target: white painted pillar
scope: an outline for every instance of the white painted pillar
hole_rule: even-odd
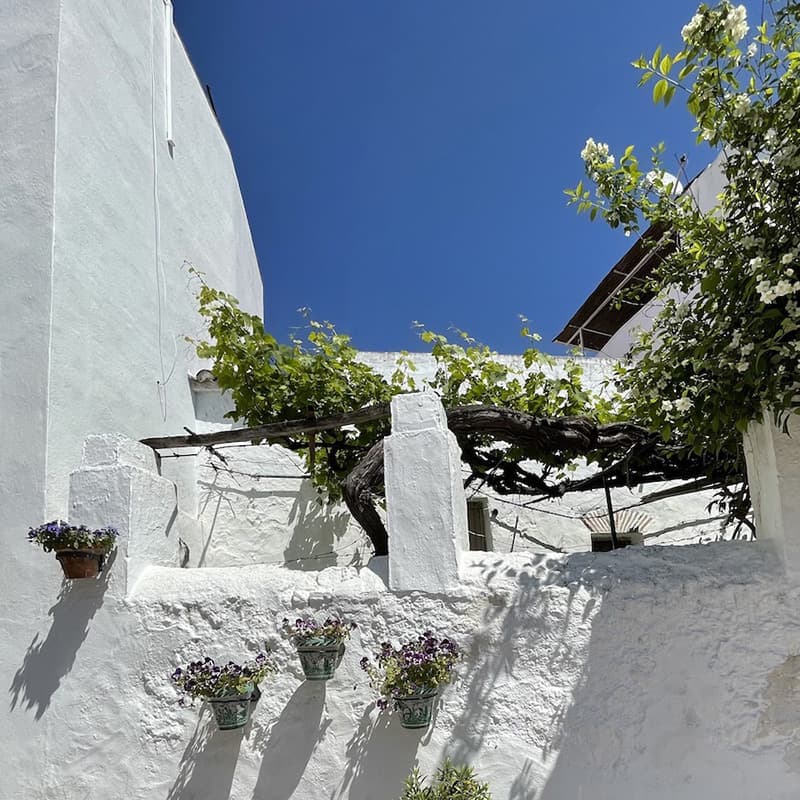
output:
[[[109,577],[109,589],[121,596],[125,596],[147,565],[178,566],[177,520],[178,516],[176,487],[173,482],[160,476],[154,451],[150,448],[119,434],[89,436],[85,441],[81,467],[70,475],[69,521],[74,524],[84,524],[93,528],[112,526],[119,531],[118,546]]]
[[[744,438],[744,445],[749,483],[754,511],[756,529],[758,538],[772,544],[783,561],[787,574],[800,579],[800,417],[794,415],[789,418],[788,435],[779,428],[769,416],[761,423],[751,423]]]
[[[428,392],[395,396],[391,404],[392,433],[384,441],[385,481],[389,543],[389,587],[397,591],[419,590],[434,593],[451,592],[459,587],[459,553],[468,548],[466,500],[461,473],[461,453],[454,435],[448,429],[445,411],[437,396]]]

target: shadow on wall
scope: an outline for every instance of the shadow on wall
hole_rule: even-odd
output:
[[[48,612],[53,619],[46,638],[41,642],[38,633],[33,639],[26,652],[23,663],[17,671],[9,688],[11,711],[20,706],[27,710],[35,709],[35,717],[38,721],[45,713],[62,680],[71,670],[78,651],[88,634],[91,619],[102,605],[110,574],[117,554],[116,550],[111,553],[99,578],[95,579],[64,580],[57,602]]]
[[[270,726],[257,731],[254,737],[254,747],[261,755],[261,765],[252,800],[289,800],[298,786],[313,752],[319,741],[324,737],[331,720],[321,724],[326,692],[325,683],[305,681],[298,686],[277,720]]]
[[[539,797],[536,787],[542,784],[542,768],[529,759],[510,761],[497,744],[510,734],[528,746],[535,761],[546,761],[551,757],[548,748],[557,748],[562,735],[566,710],[561,690],[570,688],[582,668],[585,645],[578,631],[593,612],[595,600],[576,596],[578,586],[565,597],[563,591],[554,596],[546,587],[555,584],[563,585],[561,572],[552,568],[551,556],[532,553],[523,566],[512,566],[490,556],[478,568],[491,591],[480,629],[474,633],[465,661],[473,666],[454,688],[464,698],[462,715],[455,721],[450,739],[442,754],[457,764],[474,764],[479,761],[509,775],[509,800],[532,800]],[[562,620],[559,627],[553,627],[554,620]]]
[[[347,763],[342,781],[338,788],[331,793],[330,800],[371,800],[375,798],[390,798],[399,797],[403,790],[403,783],[416,762],[416,754],[419,746],[429,740],[435,724],[435,719],[427,730],[403,730],[401,735],[397,735],[400,724],[396,714],[376,713],[374,706],[372,711],[365,711],[356,732],[347,744],[346,751]]]
[[[205,521],[205,537],[197,566],[224,566],[227,559],[246,558],[246,563],[276,563],[297,570],[319,570],[335,564],[361,566],[361,552],[365,539],[358,529],[350,528],[350,538],[346,537],[351,516],[340,507],[321,505],[310,481],[304,480],[297,489],[263,489],[244,484],[239,486],[220,480],[220,473],[215,473],[213,480],[201,480],[198,484],[202,493],[200,501],[201,515]]]
[[[333,506],[323,506],[318,501],[316,492],[309,481],[304,481],[290,512],[289,523],[293,530],[291,538],[284,550],[284,558],[288,568],[315,570],[338,563],[361,566],[357,545],[364,537],[353,531],[354,542],[342,541],[346,533],[351,518],[349,513]]]
[[[795,729],[787,736],[773,725],[766,734],[758,729],[765,719],[765,681],[776,663],[800,643],[800,626],[796,619],[794,599],[776,590],[775,575],[748,582],[764,563],[747,543],[720,543],[716,545],[637,549],[633,554],[596,554],[594,586],[606,575],[611,592],[604,592],[591,622],[591,634],[585,648],[583,670],[560,719],[549,756],[550,768],[537,800],[590,797],[596,800],[641,797],[653,800],[768,797],[772,800],[795,800],[800,786],[800,760],[793,770],[787,759]],[[780,697],[783,709],[797,704],[794,687]],[[591,563],[583,557],[569,560],[569,566]]]
[[[165,800],[196,800],[200,798],[212,798],[216,800],[224,800],[229,797],[241,746],[244,729],[232,731],[219,731],[213,718],[213,712],[205,705],[193,735],[188,744],[181,759],[178,775]]]

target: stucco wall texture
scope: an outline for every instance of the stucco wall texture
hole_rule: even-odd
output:
[[[491,786],[495,800],[579,797],[637,799],[794,798],[800,790],[800,718],[796,688],[800,679],[800,584],[786,569],[776,539],[564,555],[475,553],[428,546],[456,570],[457,584],[448,576],[436,590],[437,564],[418,559],[401,544],[416,533],[405,518],[389,516],[390,555],[360,568],[334,566],[313,573],[268,565],[201,569],[179,568],[176,487],[161,476],[149,448],[116,435],[89,438],[81,466],[71,477],[71,519],[93,525],[117,519],[121,535],[118,550],[100,580],[61,582],[52,555],[39,555],[50,577],[35,589],[52,599],[47,632],[31,633],[9,686],[8,732],[31,727],[29,737],[6,737],[0,797],[77,800],[87,797],[181,800],[382,800],[398,796],[414,763],[430,772],[445,757],[473,765]],[[466,654],[455,681],[443,691],[431,729],[406,731],[392,715],[381,714],[357,661],[387,639],[399,643],[429,628],[458,640]],[[240,732],[218,732],[206,706],[182,707],[168,677],[176,666],[206,655],[222,660],[251,656],[266,646],[274,654],[279,672],[266,680],[252,720]],[[342,615],[358,624],[337,675],[326,685],[304,682],[295,654],[276,634],[281,618],[310,613]],[[442,424],[408,432],[395,418],[412,397],[393,402],[395,455],[427,457],[449,446]],[[412,520],[447,543],[465,519],[454,513],[442,530],[440,494],[435,486]],[[429,475],[430,483],[460,491],[458,463]],[[395,458],[387,461],[386,481],[392,497],[403,487],[403,471]],[[788,478],[794,462],[783,449],[777,459],[777,470]],[[395,571],[397,560],[418,569]]]
[[[43,664],[75,656],[70,637],[82,627],[81,614],[57,625],[48,643],[49,611],[61,581],[24,537],[27,526],[67,514],[68,473],[76,467],[85,436],[101,430],[121,431],[135,438],[191,426],[195,419],[192,394],[184,376],[201,366],[183,337],[202,330],[185,261],[206,272],[209,282],[237,295],[249,310],[261,313],[263,289],[229,149],[176,33],[165,29],[167,15],[164,0],[10,0],[0,3],[0,255],[2,325],[0,329],[0,538],[8,566],[0,583],[1,615],[0,680],[9,686],[32,639],[37,653],[46,641]],[[17,712],[9,725],[7,705],[0,710],[0,750],[4,769],[27,772],[32,780],[47,762],[52,739],[63,732],[55,720]],[[166,138],[165,40],[170,42],[175,147],[170,151]],[[188,508],[194,509],[196,481],[192,470],[167,461],[164,470],[178,482]],[[0,790],[0,797],[25,798],[26,792]],[[97,685],[89,684],[90,702],[95,703]]]
[[[149,567],[126,597],[103,582],[82,581],[51,594],[50,629],[33,640],[10,685],[11,725],[29,719],[33,733],[5,744],[0,796],[37,800],[118,797],[134,800],[320,800],[385,800],[399,795],[403,778],[415,762],[429,771],[445,756],[473,765],[490,784],[496,800],[622,799],[795,798],[800,790],[800,718],[795,687],[800,674],[800,626],[796,612],[800,589],[787,583],[763,544],[721,543],[570,556],[468,554],[462,563],[463,589],[450,594],[388,592],[379,562],[360,572],[335,566],[314,574],[270,566],[204,570]],[[379,713],[357,661],[385,639],[402,640],[429,627],[455,637],[467,652],[456,681],[443,692],[432,729],[425,732],[403,730],[394,717]],[[281,671],[263,684],[264,694],[249,725],[240,732],[217,732],[206,706],[181,708],[167,677],[174,667],[204,653],[224,659],[258,651],[268,643]],[[275,633],[282,615],[340,612],[359,624],[335,678],[325,685],[303,682],[297,658]],[[38,741],[44,741],[42,756],[33,755]]]

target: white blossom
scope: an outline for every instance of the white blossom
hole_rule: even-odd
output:
[[[592,137],[588,138],[584,147],[580,154],[582,159],[588,167],[594,167],[593,172],[596,173],[596,167],[613,167],[615,163],[615,157],[610,152],[608,144],[601,142],[595,142]],[[590,176],[596,180],[594,174]]]
[[[674,406],[676,411],[683,413],[687,412],[692,406],[692,402],[690,398],[682,397],[675,401]]]
[[[735,117],[740,117],[746,114],[750,107],[750,97],[746,94],[742,93],[734,96],[731,102],[732,112]]]
[[[692,18],[681,30],[681,35],[684,41],[689,42],[694,39],[695,35],[702,27],[704,20],[704,16],[698,12]]]
[[[793,293],[800,290],[800,282],[792,282],[782,277],[777,284],[772,284],[766,280],[760,281],[755,287],[762,302],[766,304],[773,303],[776,299]]]
[[[734,42],[738,42],[745,37],[749,29],[746,19],[747,17],[747,12],[744,5],[740,5],[730,9],[726,18],[723,24],[726,32]]]

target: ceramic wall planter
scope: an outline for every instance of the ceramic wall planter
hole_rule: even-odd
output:
[[[345,645],[337,641],[332,641],[316,644],[297,645],[297,651],[306,680],[319,681],[326,681],[333,677],[335,670],[341,662],[345,649]]]
[[[240,728],[246,725],[250,717],[251,708],[252,690],[243,695],[232,695],[216,698],[207,698],[207,701],[211,706],[214,713],[217,726],[219,730],[231,730]]]
[[[394,698],[395,707],[400,718],[400,723],[403,728],[412,729],[427,728],[430,724],[438,693],[438,688],[429,691],[411,695]]]

